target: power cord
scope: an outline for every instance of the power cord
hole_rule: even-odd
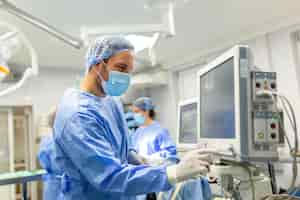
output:
[[[276,97],[278,97],[280,100],[285,113],[286,113],[294,133],[294,149],[292,146],[284,128],[282,128],[283,133],[285,137],[290,151],[290,155],[292,156],[293,160],[292,168],[293,176],[291,183],[289,187],[288,191],[293,191],[293,188],[295,188],[295,185],[298,174],[297,157],[297,153],[299,150],[298,132],[297,127],[296,118],[294,110],[289,100],[284,96],[274,92],[272,92],[268,90],[262,90],[257,92],[257,95],[266,95],[270,96],[275,104],[275,108],[277,113],[278,113],[279,119],[279,125],[283,125],[283,121],[279,113],[279,109],[277,103]],[[282,127],[284,127],[283,126],[279,126]]]

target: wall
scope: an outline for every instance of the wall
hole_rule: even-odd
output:
[[[66,88],[76,86],[80,71],[74,70],[64,70],[56,68],[45,68],[41,67],[40,71],[38,76],[26,82],[24,86],[11,94],[0,98],[0,105],[33,105],[34,113],[35,131],[37,128],[38,123],[41,115],[48,112],[50,108],[58,103],[61,96]]]
[[[278,86],[279,92],[287,97],[293,105],[297,114],[298,122],[299,124],[300,114],[300,67],[295,60],[293,49],[293,42],[291,38],[291,33],[296,30],[300,29],[300,25],[287,28],[271,33],[263,35],[249,41],[242,42],[249,45],[254,55],[254,65],[266,70],[276,71],[278,74]],[[151,92],[152,97],[156,100],[160,113],[160,120],[164,126],[170,129],[174,140],[176,137],[177,118],[176,107],[179,101],[183,101],[192,98],[197,97],[196,84],[196,73],[204,64],[199,64],[198,66],[173,73],[173,77],[177,77],[177,81],[169,83],[168,87],[157,89],[152,89]],[[289,164],[285,164],[278,167],[284,170],[284,173],[278,176],[280,185],[286,187],[288,186],[291,178],[291,167]],[[280,154],[284,157],[288,157],[288,149],[285,148],[280,150]],[[293,142],[293,135],[290,126],[286,126],[289,137]],[[177,100],[172,97],[178,96]],[[287,120],[284,124],[288,124]],[[175,84],[175,86],[170,84]]]
[[[177,115],[176,110],[178,98],[178,84],[177,86],[178,80],[178,75],[177,73],[169,72],[168,75],[168,84],[167,86],[152,88],[148,90],[148,92],[149,96],[153,98],[153,100],[156,105],[157,116],[157,120],[166,128],[169,130],[171,135],[172,135],[173,139],[175,139],[176,131]]]

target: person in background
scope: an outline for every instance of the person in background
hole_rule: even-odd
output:
[[[141,156],[145,158],[148,163],[152,165],[158,165],[171,161],[176,163],[178,161],[177,157],[176,146],[171,137],[167,129],[162,127],[159,122],[155,121],[155,106],[151,98],[145,97],[141,97],[136,100],[133,104],[132,109],[136,123],[139,127],[136,131],[132,133],[130,137],[131,145],[130,150],[134,151]]]
[[[134,49],[131,43],[123,37],[119,36],[97,38],[89,47],[86,58],[86,73],[81,83],[80,89],[70,89],[66,90],[58,106],[54,126],[54,143],[55,155],[61,159],[54,159],[63,172],[62,179],[63,200],[97,200],[101,199],[118,200],[134,200],[136,195],[168,190],[176,183],[207,172],[211,163],[211,156],[204,150],[191,151],[185,156],[180,164],[169,167],[163,166],[152,167],[147,165],[133,165],[128,162],[128,131],[121,103],[112,96],[123,96],[130,84],[130,75],[133,70],[134,62]]]
[[[54,151],[53,147],[54,143],[53,135],[53,131],[52,131],[56,113],[56,109],[55,107],[51,109],[46,118],[47,131],[46,136],[43,137],[40,144],[40,149],[38,154],[38,158],[40,162],[40,165],[45,169],[47,173],[43,178],[44,182],[43,195],[43,199],[46,200],[56,200],[60,199],[61,187],[61,182],[60,177],[62,173],[58,166],[56,165]]]
[[[155,106],[151,98],[145,97],[141,97],[136,100],[132,105],[133,117],[139,127],[136,131],[132,133],[130,137],[131,145],[130,150],[135,152],[142,157],[145,158],[145,162],[149,164],[154,166],[161,165],[169,165],[176,164],[179,160],[177,157],[177,152],[175,144],[172,139],[167,129],[163,128],[155,119],[156,114],[155,110]],[[204,178],[194,180],[190,180],[184,183],[180,184],[180,189],[178,190],[173,189],[167,192],[163,193],[160,197],[161,199],[170,200],[174,195],[174,199],[183,200],[197,200],[201,199],[206,200],[210,200],[212,196],[210,188],[208,181]],[[139,199],[154,199],[152,194],[150,198],[149,194],[147,197],[143,196],[139,196]]]
[[[169,133],[167,129],[163,128],[155,119],[155,106],[151,98],[145,97],[141,97],[135,101],[131,107],[132,113],[132,117],[138,127],[134,132],[132,132],[129,138],[130,144],[130,152],[133,152],[140,156],[145,163],[153,166],[157,166],[162,164],[166,164],[166,166],[168,162],[177,162],[176,149],[175,143],[173,142]],[[138,196],[138,199],[145,200],[153,200],[157,199],[157,195],[154,193],[150,193],[150,194]]]

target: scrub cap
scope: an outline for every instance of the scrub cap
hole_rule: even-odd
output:
[[[114,55],[121,52],[126,51],[134,51],[134,47],[131,43],[130,41],[121,36],[104,36],[106,37],[101,37],[96,39],[90,46],[88,49],[86,56],[86,67],[88,72],[92,66],[101,63],[103,60],[108,59]]]
[[[133,104],[135,106],[145,111],[153,110],[155,107],[155,106],[151,98],[147,97],[143,97],[139,98],[136,100],[135,101]]]

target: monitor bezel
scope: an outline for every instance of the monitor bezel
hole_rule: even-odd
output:
[[[197,107],[197,111],[196,109],[197,115],[197,124],[198,122],[198,118],[199,118],[198,114],[199,104],[199,99],[197,98],[192,98],[190,99],[189,99],[182,101],[178,103],[177,112],[177,135],[176,139],[177,147],[183,149],[193,149],[197,147],[199,140],[199,130],[197,125],[196,129],[197,127],[197,140],[195,144],[185,143],[181,143],[179,142],[180,136],[180,128],[181,122],[180,124],[181,112],[181,108],[188,105],[196,103]]]
[[[199,134],[199,138],[198,142],[201,146],[209,148],[229,147],[234,147],[235,150],[240,151],[240,94],[239,76],[240,72],[240,57],[239,50],[241,46],[235,46],[216,58],[211,62],[198,71],[197,75],[197,79],[198,105],[198,118],[197,127]],[[210,71],[218,67],[223,63],[227,61],[233,57],[234,65],[234,102],[235,124],[235,138],[233,139],[224,138],[220,139],[208,138],[201,137],[201,114],[200,116],[201,110],[201,97],[200,99],[201,91],[201,77]]]

